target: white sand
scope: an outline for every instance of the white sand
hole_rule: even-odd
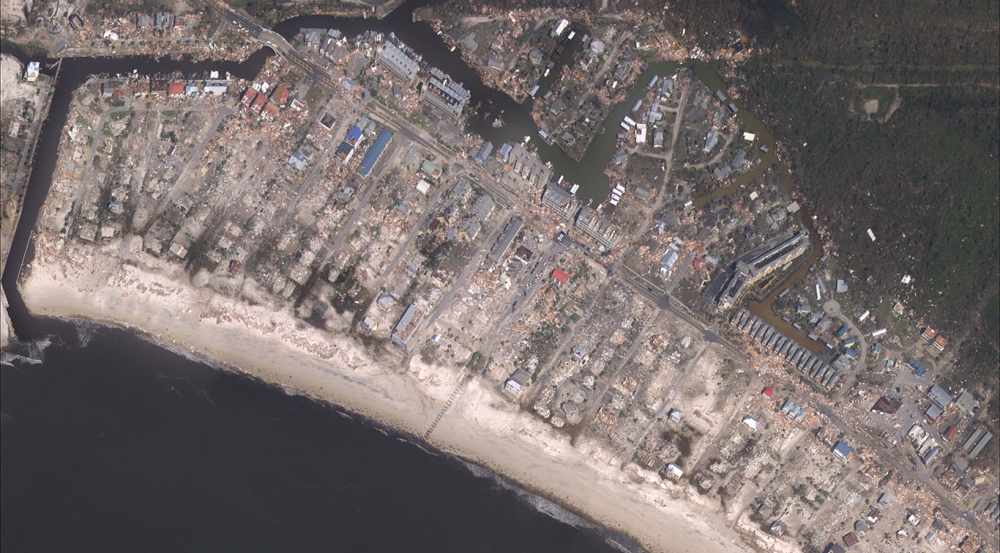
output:
[[[24,67],[17,58],[11,55],[4,54],[0,56],[0,105],[5,107],[9,104],[18,99],[26,99],[33,98],[38,95],[39,88],[22,80]],[[8,129],[1,129],[5,134]]]
[[[213,358],[261,379],[343,407],[415,436],[422,436],[459,382],[463,369],[424,366],[416,361],[410,369],[375,363],[353,339],[316,330],[293,318],[289,312],[265,304],[251,306],[187,284],[187,278],[173,269],[124,246],[120,240],[101,246],[68,245],[40,236],[28,278],[22,283],[22,294],[29,309],[35,314],[96,320],[144,330],[164,342]],[[686,498],[693,493],[690,486],[663,484],[655,473],[635,468],[619,469],[623,461],[595,442],[570,445],[567,438],[507,400],[492,386],[473,378],[468,382],[428,441],[436,448],[494,470],[600,524],[634,537],[648,550],[656,552],[722,553],[748,550],[735,532],[726,528],[722,515]],[[145,268],[121,262],[124,257]]]

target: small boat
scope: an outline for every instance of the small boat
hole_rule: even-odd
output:
[[[571,187],[570,192],[571,194],[575,195],[578,190],[580,186],[579,184],[575,184]]]
[[[526,144],[530,141],[531,137],[530,135],[527,135],[523,137],[523,143]]]

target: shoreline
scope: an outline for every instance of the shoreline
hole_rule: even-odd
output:
[[[268,301],[258,301],[251,281],[244,282],[244,295],[255,300],[256,306],[225,297],[211,289],[178,283],[186,274],[127,246],[128,238],[90,247],[36,235],[36,255],[18,288],[32,315],[84,320],[140,331],[142,338],[220,369],[238,373],[324,403],[404,435],[407,439],[487,470],[597,526],[625,535],[652,553],[718,553],[749,550],[737,533],[726,526],[722,513],[692,501],[693,487],[664,483],[655,472],[630,466],[620,471],[622,461],[603,450],[599,443],[584,438],[571,446],[569,437],[520,409],[478,378],[464,379],[464,368],[426,365],[413,358],[408,368],[386,367],[347,335],[320,331],[282,311],[269,311]],[[426,440],[422,438],[457,387],[462,386],[456,400]]]

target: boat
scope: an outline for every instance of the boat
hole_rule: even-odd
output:
[[[523,139],[523,143],[526,144],[530,141],[531,138],[530,135],[526,135]]]
[[[575,195],[578,190],[580,186],[579,184],[575,184],[571,187],[570,192],[571,194]]]
[[[502,118],[498,117],[493,121],[492,126],[494,128],[499,128],[503,127],[505,123],[504,122]]]

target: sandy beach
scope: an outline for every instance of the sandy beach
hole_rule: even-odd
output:
[[[435,448],[493,470],[595,522],[633,537],[648,551],[664,553],[714,553],[750,551],[737,533],[726,526],[722,513],[699,502],[691,486],[664,483],[655,472],[630,466],[620,471],[624,460],[613,456],[597,443],[582,439],[571,445],[567,436],[520,409],[492,386],[476,378],[466,379],[464,367],[427,366],[415,358],[407,369],[393,356],[379,361],[346,334],[321,331],[274,307],[265,294],[256,292],[253,281],[236,278],[197,288],[177,266],[166,264],[141,252],[133,237],[87,246],[38,235],[35,256],[20,289],[28,308],[37,315],[87,319],[141,330],[161,342],[219,362],[267,382],[336,405],[422,439],[450,398],[455,400],[426,441]],[[236,301],[211,288],[236,290],[254,302]]]

